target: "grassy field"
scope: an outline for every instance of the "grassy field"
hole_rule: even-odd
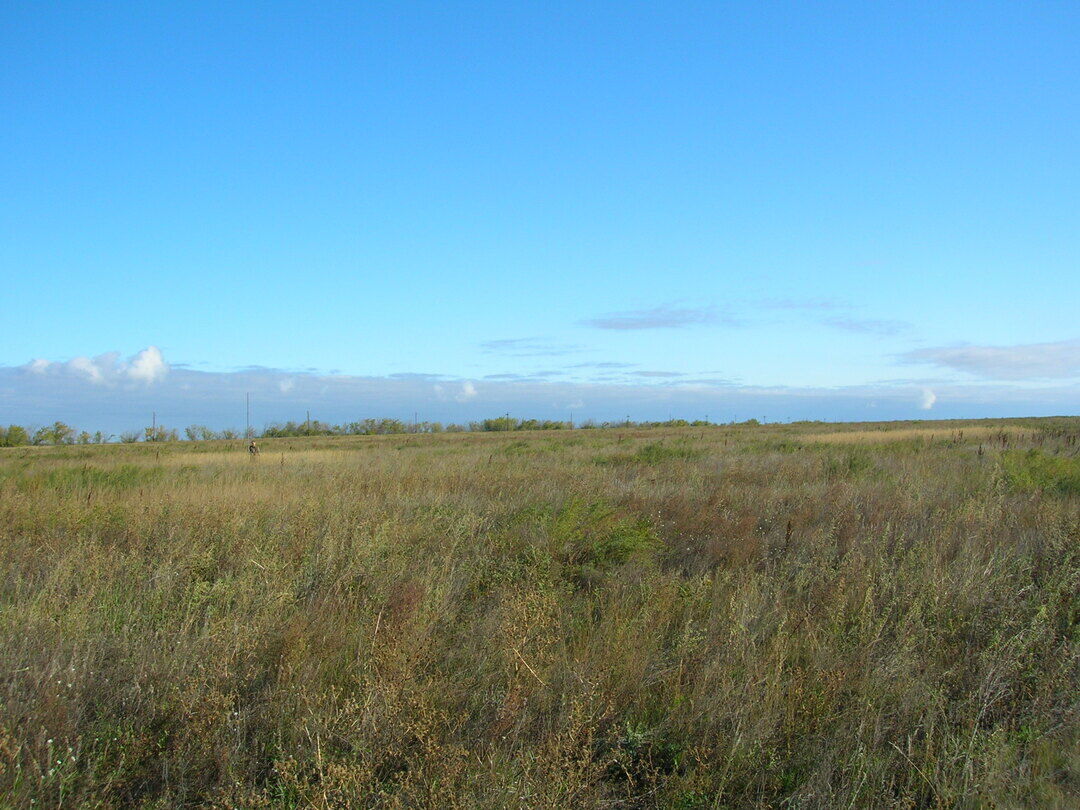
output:
[[[1067,807],[1080,802],[1080,442],[1080,418],[1003,422],[761,426],[268,440],[255,460],[236,442],[0,449],[0,657],[4,692],[0,724],[0,805],[18,807],[659,807]]]

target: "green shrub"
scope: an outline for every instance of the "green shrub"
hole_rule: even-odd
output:
[[[163,471],[161,467],[143,467],[129,464],[125,464],[112,468],[84,467],[66,467],[50,471],[40,477],[41,484],[48,489],[67,491],[85,488],[123,490],[147,484],[160,478]]]
[[[1040,450],[1033,448],[1025,452],[1011,451],[1004,453],[1002,462],[1006,480],[1012,488],[1022,491],[1046,491],[1064,495],[1071,494],[1080,494],[1080,458],[1049,455]]]
[[[631,454],[625,453],[598,457],[594,460],[599,464],[657,464],[673,460],[698,460],[705,454],[702,449],[693,447],[685,443],[666,444],[662,442],[655,442],[643,446]]]
[[[561,561],[570,566],[587,566],[601,571],[626,562],[632,557],[651,552],[659,547],[660,542],[649,520],[621,515],[611,505],[604,502],[586,502],[576,499],[554,514],[549,531],[559,544]]]
[[[825,463],[825,472],[827,477],[831,479],[840,478],[854,479],[874,469],[875,463],[868,450],[859,448],[848,452],[841,456],[827,459]]]

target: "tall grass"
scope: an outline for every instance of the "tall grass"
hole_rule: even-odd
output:
[[[513,434],[268,439],[254,461],[235,443],[0,450],[0,663],[5,693],[0,719],[0,804],[12,806],[129,807],[1069,807],[1080,797],[1080,736],[1077,725],[1080,630],[1080,496],[1070,485],[1079,420],[1057,421],[1051,434],[1033,423],[886,441],[864,425],[849,430],[872,439],[814,441],[849,429],[829,425]]]

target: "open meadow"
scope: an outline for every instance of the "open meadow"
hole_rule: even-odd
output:
[[[0,667],[0,805],[14,807],[568,807],[1068,807],[1080,801],[1080,418],[845,425],[813,424],[272,439],[251,459],[239,441],[0,449]]]

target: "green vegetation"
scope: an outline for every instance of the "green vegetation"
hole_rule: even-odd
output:
[[[701,458],[704,453],[703,449],[692,446],[685,442],[679,442],[668,444],[661,442],[654,442],[639,447],[631,453],[618,453],[597,457],[596,462],[602,464],[626,464],[630,463],[649,464],[657,464],[674,460],[693,460]]]
[[[508,415],[464,424],[443,424],[439,422],[408,422],[393,418],[370,418],[335,425],[321,420],[292,421],[270,425],[260,432],[253,429],[243,432],[233,429],[214,430],[204,425],[192,424],[183,429],[183,437],[189,441],[235,440],[241,438],[307,438],[325,436],[360,436],[441,433],[567,430],[575,427],[568,421],[512,418]],[[32,431],[20,426],[0,427],[0,447],[25,445],[48,446],[82,444],[153,442],[174,442],[180,439],[179,431],[155,424],[138,431],[123,431],[118,437],[98,431],[92,434],[74,429],[59,421]],[[580,426],[609,428],[704,427],[712,424],[703,420],[691,422],[679,419],[662,422],[606,422],[599,424],[588,422]]]
[[[1003,463],[1006,477],[1011,486],[1024,491],[1041,491],[1065,495],[1069,494],[1080,495],[1080,458],[1075,455],[1068,457],[1048,454],[1035,448],[1024,451],[1011,451],[1004,454]]]
[[[0,604],[0,807],[545,807],[704,808],[738,807],[1072,807],[1080,801],[1080,494],[1077,453],[1080,419],[877,425],[610,426],[609,430],[425,432],[421,435],[321,435],[266,438],[259,457],[249,458],[243,439],[172,441],[80,446],[80,440],[0,449]]]

